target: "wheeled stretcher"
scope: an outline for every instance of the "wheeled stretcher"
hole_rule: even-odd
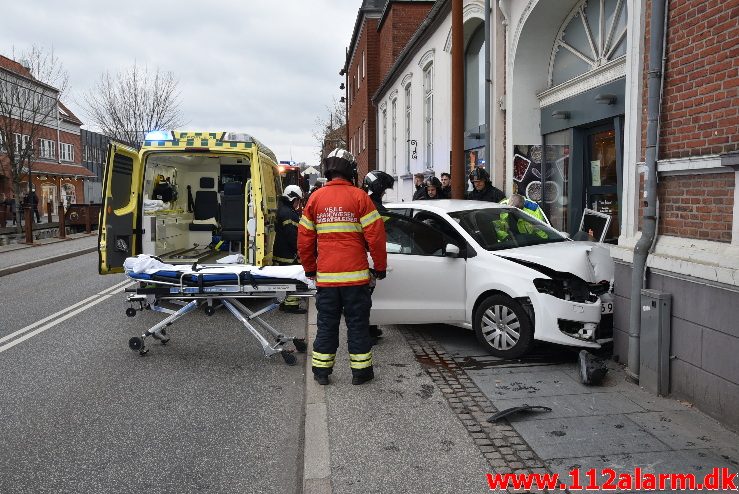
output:
[[[126,311],[127,316],[134,317],[138,311],[151,310],[167,314],[166,318],[147,330],[140,336],[131,337],[129,347],[143,356],[147,353],[146,339],[150,336],[164,344],[170,340],[166,329],[177,320],[199,308],[203,308],[206,315],[212,316],[219,304],[228,310],[260,344],[266,357],[280,353],[287,365],[295,365],[296,358],[286,346],[291,342],[298,352],[306,352],[306,343],[304,339],[286,335],[269,325],[261,316],[275,310],[287,296],[302,297],[313,297],[315,293],[312,283],[306,278],[301,266],[271,266],[260,268],[243,264],[208,264],[187,266],[166,264],[154,257],[142,255],[125,260],[124,267],[127,276],[139,282],[137,286],[127,289],[129,306]],[[265,299],[265,305],[257,310],[250,310],[239,299]],[[176,309],[165,307],[162,302],[180,307]],[[261,328],[266,335],[259,331],[257,327]]]

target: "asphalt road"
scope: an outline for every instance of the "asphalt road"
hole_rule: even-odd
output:
[[[281,493],[298,492],[302,482],[304,390],[304,355],[298,354],[298,365],[288,368],[280,357],[264,358],[260,346],[227,311],[219,310],[212,318],[199,311],[186,316],[168,330],[172,339],[166,347],[151,340],[149,356],[141,357],[127,348],[127,341],[165,316],[148,310],[133,318],[125,317],[125,294],[108,290],[126,281],[123,275],[99,276],[96,269],[97,254],[89,254],[3,277],[0,286],[0,493],[198,492]],[[275,312],[265,317],[274,327],[304,337],[306,317]],[[24,332],[20,331],[52,315],[48,320]]]

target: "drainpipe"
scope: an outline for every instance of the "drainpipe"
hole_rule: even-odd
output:
[[[661,91],[664,73],[664,62],[667,16],[667,0],[652,0],[652,6],[650,26],[650,45],[647,87],[648,92],[646,150],[645,158],[646,170],[645,180],[646,198],[644,205],[642,235],[635,247],[632,268],[630,310],[630,320],[627,376],[638,383],[640,368],[640,341],[641,289],[646,285],[646,263],[649,252],[656,235],[657,199],[657,151],[661,105]],[[654,22],[660,19],[664,22]]]
[[[485,0],[485,12],[484,16],[485,34],[485,127],[485,155],[491,178],[493,177],[493,165],[491,157],[492,152],[491,141],[491,131],[490,104],[492,84],[491,65],[491,58],[492,40],[491,31],[492,27],[491,20],[491,0]]]

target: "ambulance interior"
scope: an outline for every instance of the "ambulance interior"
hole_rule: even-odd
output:
[[[245,252],[246,197],[245,188],[251,176],[250,158],[245,155],[202,153],[155,153],[146,159],[143,189],[142,253],[159,257],[164,262],[173,263],[213,262],[229,254]]]

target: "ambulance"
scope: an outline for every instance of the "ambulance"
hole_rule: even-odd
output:
[[[245,133],[225,132],[154,131],[147,134],[140,150],[111,141],[109,146],[107,163],[103,179],[103,205],[100,213],[99,232],[99,274],[122,273],[125,259],[142,253],[156,256],[164,262],[175,264],[210,263],[231,254],[242,254],[248,263],[259,266],[271,264],[278,199],[283,190],[275,154],[255,138]]]

